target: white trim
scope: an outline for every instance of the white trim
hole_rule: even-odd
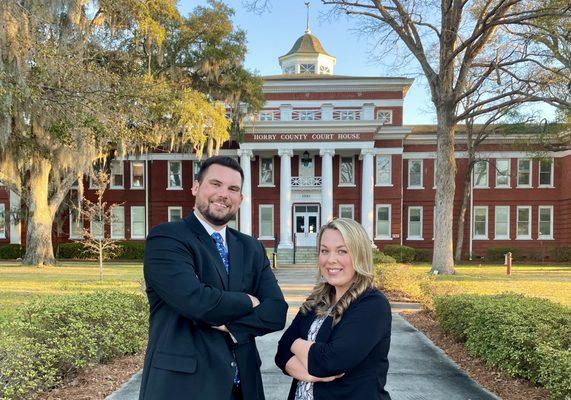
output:
[[[474,206],[473,211],[473,220],[474,218],[473,227],[474,230],[473,235],[473,239],[476,240],[488,240],[489,217],[489,213],[488,206]],[[479,211],[480,210],[485,210],[485,232],[483,235],[479,234],[476,233],[476,219],[477,211]]]
[[[541,167],[542,161],[546,161],[547,160],[541,159],[539,160],[538,165],[538,188],[554,188],[554,161],[552,157],[550,160],[551,169],[550,170],[550,183],[548,184],[541,184]]]
[[[378,109],[377,111],[376,109],[375,119],[378,121],[380,121],[379,116],[380,113],[390,113],[389,122],[385,123],[388,125],[392,125],[393,123],[393,110],[391,109]],[[384,125],[386,124],[382,124],[380,125]]]
[[[412,159],[414,160],[409,160],[407,163],[407,189],[411,189],[415,190],[420,189],[424,189],[424,181],[423,176],[424,166],[423,159]],[[416,161],[420,161],[420,183],[417,185],[411,185],[411,164]]]
[[[168,160],[167,163],[167,190],[183,190],[183,172],[182,165],[183,165],[181,160]],[[179,164],[179,171],[178,175],[180,175],[180,185],[175,186],[171,186],[171,176],[172,172],[171,169],[171,165],[173,164],[175,163]]]
[[[322,104],[334,102],[334,108],[355,108],[362,107],[365,102],[369,104],[374,104],[375,108],[392,107],[403,107],[404,101],[400,99],[372,100],[362,100],[356,99],[354,100],[277,100],[268,101],[264,104],[264,108],[278,108],[282,105],[286,104],[293,106],[293,108],[321,108]]]
[[[398,155],[402,155],[403,153],[403,148],[397,148],[393,147],[389,148],[388,147],[386,148],[374,148],[374,154],[377,155],[393,155],[397,154]]]
[[[274,225],[275,221],[274,214],[274,205],[272,204],[259,204],[258,211],[258,231],[259,235],[258,240],[275,240],[275,227]],[[261,235],[262,227],[262,210],[263,208],[267,208],[271,209],[271,236],[263,236]]]
[[[275,151],[279,148],[281,150],[318,150],[325,149],[340,150],[344,149],[351,150],[361,150],[367,148],[373,149],[375,141],[364,141],[362,142],[278,142],[280,143],[272,142],[246,142],[240,143],[241,149],[248,149],[253,151],[262,150]]]
[[[112,160],[110,163],[110,176],[109,189],[112,190],[120,190],[124,189],[125,185],[125,180],[124,161],[122,160]],[[119,163],[120,167],[119,166],[121,173],[122,181],[122,185],[114,185],[113,182],[113,177],[114,175],[112,171],[112,164],[115,163]]]
[[[500,206],[496,205],[494,209],[494,240],[510,240],[510,232],[511,208],[508,204],[508,206]],[[501,209],[507,209],[507,236],[500,236],[497,234],[498,220],[498,210]],[[506,221],[502,221],[502,222],[506,222]]]
[[[258,187],[275,187],[275,163],[274,156],[272,155],[270,156],[261,156],[259,157],[258,166]],[[267,183],[262,183],[262,164],[263,160],[269,160],[267,159],[271,160],[271,170],[272,174],[271,178],[271,182]]]
[[[393,186],[392,181],[392,155],[388,154],[376,154],[375,157],[375,186],[378,187],[391,187]],[[387,183],[379,183],[379,159],[382,158],[388,158],[389,163],[388,164],[388,168],[389,182]]]
[[[500,189],[510,189],[511,187],[511,159],[507,158],[499,158],[495,159],[495,188]],[[498,161],[507,161],[508,168],[507,171],[507,185],[498,185],[498,176],[500,176],[498,166]]]
[[[69,213],[69,239],[83,239],[83,235],[84,223],[82,219],[81,218],[78,224],[81,230],[81,235],[72,235],[73,231],[72,225],[73,226],[74,225],[73,214],[74,210],[70,208]],[[79,213],[78,211],[78,215],[79,217]]]
[[[202,161],[197,158],[195,153],[148,153],[148,161],[163,160],[183,160]],[[228,150],[226,149],[220,149],[218,155],[224,155],[234,157],[238,157],[237,153],[237,149]],[[145,162],[141,158],[141,156],[129,155],[124,158],[124,160],[129,161],[138,161]],[[205,157],[202,158],[205,159]]]
[[[517,206],[516,209],[516,240],[531,240],[532,238],[532,234],[531,230],[532,226],[532,207],[530,206]],[[528,228],[529,234],[524,236],[520,236],[518,230],[519,232],[519,210],[522,209],[526,209],[529,211],[528,218]]]
[[[110,225],[110,238],[113,239],[118,239],[120,240],[125,239],[125,207],[123,206],[112,206],[111,211],[111,217],[112,219]],[[113,221],[114,216],[113,211],[115,210],[122,210],[122,221]],[[116,224],[121,224],[122,226],[122,235],[117,235],[115,231],[114,233],[113,225]]]
[[[131,206],[130,209],[131,216],[130,225],[130,238],[133,239],[145,239],[145,232],[146,226],[145,215],[145,207],[143,206]],[[137,209],[142,209],[143,222],[144,224],[143,230],[143,234],[135,236],[133,227],[134,227],[134,211]]]
[[[495,158],[533,158],[535,154],[524,152],[507,152],[491,151],[489,152],[476,152],[476,156],[479,158],[484,158],[488,159]],[[407,159],[425,158],[423,159],[437,158],[435,150],[430,152],[403,152],[403,158]],[[562,158],[571,155],[571,151],[566,151],[564,152],[545,152],[546,156],[552,158]],[[458,151],[454,153],[455,159],[468,158],[468,153],[465,151]]]
[[[105,238],[105,226],[104,221],[95,221],[92,219],[91,218],[90,223],[89,231],[93,238],[97,240],[101,240]],[[95,223],[97,222],[101,223],[102,227],[101,228],[101,236],[95,236],[93,230],[93,224]]]
[[[538,207],[538,240],[553,240],[554,238],[554,207],[551,205],[541,205],[539,206]],[[541,225],[541,211],[542,209],[546,209],[550,210],[550,235],[541,235],[540,229]]]
[[[529,158],[518,158],[517,161],[516,185],[516,188],[532,188],[533,178],[533,162],[532,158],[527,157]],[[527,184],[521,184],[519,183],[520,171],[520,161],[525,161],[525,160],[529,161],[529,183]]]
[[[377,204],[375,208],[375,215],[374,219],[375,225],[375,240],[392,240],[392,204]],[[381,207],[388,208],[388,231],[389,229],[388,235],[379,235],[378,228],[379,230],[379,223],[378,214]]]
[[[407,223],[408,221],[407,230],[407,239],[405,240],[424,240],[423,237],[423,206],[409,206],[407,212]],[[410,230],[411,220],[410,218],[411,210],[420,210],[420,236],[410,236]]]
[[[350,206],[351,212],[351,219],[355,219],[354,204],[339,204],[338,209],[338,215],[341,219],[342,215],[342,208],[349,208]]]
[[[130,166],[130,189],[133,190],[144,190],[145,188],[145,173],[146,175],[145,166],[145,162],[143,161],[131,161]],[[134,165],[139,163],[142,167],[143,171],[142,181],[142,185],[140,186],[133,186],[133,177]]]
[[[167,216],[168,222],[172,222],[171,210],[172,211],[180,211],[180,219],[184,219],[182,206],[169,206],[167,209]]]
[[[474,186],[472,187],[475,189],[489,189],[489,162],[486,160],[482,160],[482,159],[476,161],[472,170]],[[486,168],[485,175],[485,181],[483,184],[479,185],[476,184],[476,165],[481,164],[479,163],[484,163]]]
[[[356,187],[355,166],[355,156],[353,155],[339,155],[338,180],[338,187]],[[343,158],[347,158],[346,159],[350,158],[352,161],[351,166],[352,164],[352,175],[353,181],[351,182],[341,182],[341,166]]]
[[[0,203],[0,227],[4,227],[0,231],[0,238],[2,239],[6,239],[7,237],[7,227],[10,223],[7,223],[6,212],[6,206],[4,203]]]

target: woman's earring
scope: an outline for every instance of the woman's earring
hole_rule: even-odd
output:
[[[326,281],[323,275],[321,275],[319,281],[321,283],[327,282]]]

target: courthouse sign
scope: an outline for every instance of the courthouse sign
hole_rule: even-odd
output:
[[[373,133],[296,133],[283,133],[279,134],[249,134],[245,135],[245,142],[304,142],[337,141],[369,141],[373,140]]]

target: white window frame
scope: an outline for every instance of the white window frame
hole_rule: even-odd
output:
[[[433,211],[433,227],[432,238],[433,242],[435,240],[436,224],[437,208],[436,204],[434,204]]]
[[[113,206],[111,209],[111,213],[110,234],[110,238],[113,239],[118,239],[120,240],[125,239],[125,207],[123,206]],[[116,210],[122,210],[122,221],[115,221],[113,220],[114,216],[113,212]],[[114,225],[118,225],[116,224],[122,224],[122,234],[118,235],[115,229],[114,230]]]
[[[322,74],[331,74],[331,68],[329,66],[325,65],[320,65],[319,68],[319,73]]]
[[[532,238],[532,207],[530,206],[517,206],[516,211],[516,240],[531,240]],[[519,210],[521,209],[527,209],[529,213],[528,220],[528,230],[529,234],[524,236],[520,235],[519,232]]]
[[[517,160],[517,175],[516,180],[517,188],[531,188],[533,180],[532,175],[533,167],[533,163],[531,158],[520,158],[518,159]],[[529,183],[527,184],[520,184],[520,161],[529,161]]]
[[[339,110],[339,120],[344,121],[352,121],[357,120],[357,112],[354,110]]]
[[[169,206],[167,210],[167,216],[168,222],[172,222],[171,213],[173,211],[180,211],[180,216],[182,220],[183,218],[183,213],[182,206]]]
[[[275,161],[273,156],[266,157],[260,156],[259,159],[259,166],[258,170],[259,174],[258,187],[275,187]],[[263,160],[271,160],[271,169],[272,173],[271,178],[271,182],[262,182],[262,170]]]
[[[339,160],[339,187],[354,187],[356,186],[355,181],[355,157],[353,156],[346,156],[340,155]],[[346,182],[341,182],[341,175],[342,177],[341,171],[341,167],[343,159],[344,158],[349,158],[353,161],[351,162],[352,168],[352,175],[353,181],[348,183]]]
[[[511,188],[511,159],[507,158],[502,159],[500,158],[501,159],[496,159],[496,163],[495,168],[496,172],[495,177],[495,188]],[[507,175],[505,175],[507,178],[507,184],[498,184],[498,177],[504,176],[500,172],[499,167],[498,169],[498,162],[502,161],[506,161],[507,163],[507,172],[506,170]]]
[[[258,219],[259,235],[258,240],[275,240],[275,228],[274,226],[275,222],[274,205],[272,204],[260,204],[258,208]],[[271,236],[262,236],[262,209],[271,209]]]
[[[274,116],[274,111],[260,111],[258,115],[258,120],[262,122],[265,121],[272,121],[275,119]]]
[[[5,221],[7,221],[6,216],[6,207],[4,203],[0,203],[0,227],[3,229],[0,229],[0,238],[2,239],[6,239],[7,235],[7,225],[10,225]],[[1,186],[3,186],[4,185],[0,185]]]
[[[183,190],[183,176],[182,165],[183,167],[182,161],[178,160],[170,160],[168,161],[167,172],[167,190]],[[173,164],[175,163],[179,164],[180,185],[178,186],[171,186],[171,178],[172,172],[171,165]]]
[[[392,204],[377,204],[375,208],[375,240],[392,240]],[[379,233],[379,224],[378,213],[380,208],[388,208],[388,235],[383,235]]]
[[[473,239],[476,240],[488,240],[489,222],[489,213],[488,206],[474,206],[473,209],[473,220],[472,224],[473,228]],[[484,234],[477,234],[476,231],[476,217],[478,213],[478,211],[482,211],[483,209],[485,212],[485,230]]]
[[[145,163],[144,161],[131,161],[130,170],[130,189],[135,190],[144,190],[145,188],[145,176],[146,172]],[[133,181],[134,183],[133,176],[134,169],[135,164],[139,164],[142,165],[143,169],[142,184],[141,186],[133,186]]]
[[[92,237],[97,240],[101,240],[105,238],[105,225],[104,220],[100,221],[96,221],[92,219],[90,221],[89,233],[93,236]],[[99,223],[101,224],[101,236],[97,235],[97,237],[94,233],[94,224],[96,224]]]
[[[112,160],[110,161],[109,172],[109,189],[113,190],[117,190],[124,189],[125,182],[124,165],[123,160]],[[121,177],[122,185],[114,185],[114,181],[113,179],[114,175],[120,175],[118,174],[113,174],[113,164],[117,164],[118,163],[119,164],[119,168]]]
[[[538,239],[543,240],[553,240],[554,238],[554,207],[551,205],[542,205],[538,206]],[[542,235],[541,232],[541,211],[542,209],[546,209],[550,210],[550,234],[548,235]]]
[[[299,67],[300,69],[300,74],[309,73],[316,73],[316,65],[313,63],[300,63]]]
[[[351,215],[350,219],[354,219],[355,215],[354,210],[354,204],[340,204],[339,207],[339,217],[342,217],[342,210],[343,208],[352,210],[351,211]]]
[[[393,111],[391,110],[377,110],[376,114],[378,122],[379,121],[383,125],[391,125],[393,122]],[[388,117],[389,118],[384,118],[383,114]]]
[[[437,173],[438,161],[435,157],[433,165],[434,172],[433,170],[433,189],[437,189]]]
[[[416,190],[420,189],[424,189],[423,174],[424,169],[423,166],[423,159],[409,159],[407,164],[408,164],[407,170],[408,175],[407,188],[410,189]],[[412,164],[417,162],[421,163],[420,164],[420,181],[419,185],[411,185],[411,168]]]
[[[200,170],[200,161],[192,161],[192,180],[193,182],[197,179],[194,178],[197,177]]]
[[[495,206],[494,213],[494,240],[510,240],[510,222],[511,218],[510,217],[511,207],[509,206]],[[498,235],[497,231],[499,219],[498,218],[499,210],[501,210],[502,209],[506,209],[507,211],[507,221],[501,221],[502,223],[507,222],[507,226],[506,235]]]
[[[550,183],[548,184],[542,184],[541,181],[541,168],[542,162],[548,161],[544,159],[540,160],[539,159],[538,168],[538,187],[541,188],[553,188],[554,186],[554,161],[553,158],[549,159],[550,163]]]
[[[130,238],[136,240],[141,239],[145,239],[146,223],[147,223],[146,218],[145,206],[131,206],[130,209],[131,218],[130,223]],[[142,209],[143,211],[143,234],[141,235],[134,235],[134,211],[137,209]]]
[[[473,187],[477,189],[488,189],[489,187],[489,164],[487,160],[478,160],[474,163],[474,167],[472,171],[473,178],[472,178],[474,183]],[[485,165],[485,181],[480,183],[481,184],[477,184],[476,179],[476,166],[482,163],[486,164]]]
[[[388,154],[380,154],[376,156],[375,173],[376,186],[381,187],[391,187],[393,186],[392,181],[392,155]],[[388,182],[380,182],[380,176],[379,165],[380,159],[384,159],[388,159]]]
[[[69,213],[69,239],[83,239],[84,220],[80,219],[79,224],[78,224],[81,230],[81,235],[75,235],[73,230],[73,226],[75,223],[73,219],[73,214],[74,210],[70,208]],[[80,215],[79,211],[76,212],[78,212],[78,216]]]
[[[103,170],[105,166],[101,165],[100,164],[101,169],[97,170],[95,168],[95,164],[93,164],[91,173],[89,176],[89,189],[91,190],[95,190],[100,189],[94,185],[93,179],[93,175],[97,175],[99,171]]]
[[[424,240],[423,237],[423,207],[421,206],[409,206],[407,212],[407,240]],[[419,210],[420,212],[420,236],[411,236],[410,234],[411,228],[410,230],[411,224],[411,210]]]

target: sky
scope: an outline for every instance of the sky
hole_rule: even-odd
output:
[[[358,23],[354,17],[340,16],[327,16],[331,6],[325,6],[318,0],[311,0],[310,5],[310,30],[320,41],[326,51],[338,59],[333,74],[358,76],[409,77],[416,79],[405,98],[404,107],[404,124],[434,124],[436,120],[426,82],[418,72],[418,65],[412,64],[408,66],[406,71],[399,67],[395,67],[390,55],[381,60],[375,59],[375,38],[357,31]],[[227,0],[224,2],[235,10],[234,24],[246,32],[248,51],[245,62],[245,67],[262,75],[272,75],[281,73],[277,58],[287,53],[298,38],[304,34],[306,27],[306,13],[305,0],[272,0],[270,9],[260,14],[247,10],[242,0]],[[179,0],[178,6],[183,15],[187,15],[198,5],[203,6],[207,4],[206,0]],[[540,109],[549,118],[554,114],[551,110],[544,107]]]

